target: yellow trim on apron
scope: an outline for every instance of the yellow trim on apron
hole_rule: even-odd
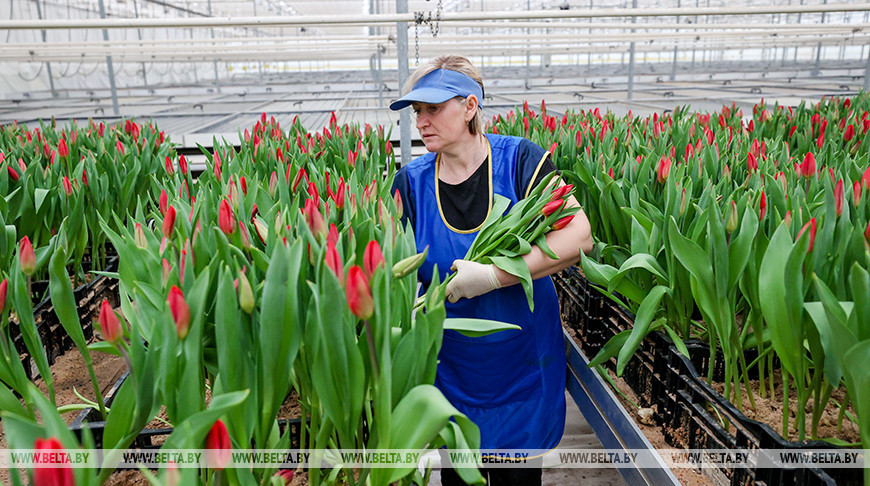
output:
[[[550,154],[548,150],[542,157],[538,164],[534,173],[530,180],[525,193],[524,198],[528,197],[530,193],[533,186],[534,181],[536,180],[544,162]]]
[[[434,171],[436,200],[440,216],[446,227],[452,231],[459,234],[469,234],[479,231],[488,219],[492,210],[493,200],[493,167],[491,146],[488,139],[485,139],[488,147],[488,155],[486,163],[488,163],[488,184],[489,188],[488,203],[488,207],[486,216],[481,224],[475,228],[468,230],[460,230],[454,227],[449,223],[444,215],[440,199],[440,182],[439,178],[440,166],[440,161],[441,153],[437,154],[435,161],[435,169]]]

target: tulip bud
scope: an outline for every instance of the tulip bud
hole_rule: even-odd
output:
[[[864,236],[868,243],[870,243],[870,222],[868,222],[868,224],[864,232]]]
[[[814,156],[811,152],[807,152],[802,163],[800,165],[800,172],[803,177],[808,179],[814,177],[816,170],[816,161]]]
[[[162,285],[165,286],[169,279],[171,271],[171,265],[165,257],[162,261]]]
[[[315,237],[321,242],[327,235],[328,230],[323,216],[314,202],[313,199],[306,199],[303,210],[303,214],[310,230]]]
[[[786,225],[786,226],[790,227],[792,222],[792,217],[790,209],[786,214],[783,220]]]
[[[759,206],[759,220],[765,219],[764,218],[766,213],[767,207],[766,196],[764,192],[762,190]]]
[[[176,211],[174,207],[170,205],[168,208],[162,224],[162,232],[166,238],[171,238],[173,230],[176,217]]]
[[[65,158],[69,156],[69,151],[68,146],[65,139],[61,137],[58,147],[57,151],[61,158]]]
[[[335,274],[342,286],[344,286],[344,273],[343,264],[334,242],[328,242],[325,257],[325,262],[328,268]]]
[[[294,470],[285,469],[284,470],[280,470],[273,475],[280,478],[283,482],[284,486],[289,486],[294,476]]]
[[[396,208],[396,218],[401,219],[403,215],[403,203],[401,195],[398,189],[394,193],[394,204]]]
[[[736,203],[732,200],[730,204],[726,218],[726,231],[731,234],[737,228],[738,224],[738,219]]]
[[[807,251],[810,252],[813,250],[814,242],[816,236],[817,224],[815,218],[811,218],[811,220],[804,225],[798,234],[797,239],[801,239],[800,238],[809,227],[810,233],[810,241],[809,246]]]
[[[211,428],[206,439],[206,458],[208,466],[212,469],[221,470],[225,468],[231,462],[231,453],[232,447],[228,431],[222,420],[218,419]]]
[[[337,191],[333,194],[331,196],[336,206],[336,208],[340,210],[344,208],[345,204],[346,185],[343,179],[340,176]]]
[[[292,184],[291,187],[292,192],[296,192],[298,187],[303,179],[308,183],[308,178],[307,173],[304,168],[300,168],[297,172]],[[289,171],[289,166],[288,169]]]
[[[246,177],[242,176],[241,178],[240,176],[240,184],[241,190],[243,195],[247,196],[247,186]]]
[[[164,486],[179,486],[181,479],[180,473],[176,464],[174,461],[170,460],[167,464],[166,469],[164,476]]]
[[[159,199],[159,211],[164,218],[168,209],[168,196],[165,190],[166,189],[162,189]]]
[[[241,309],[248,314],[251,314],[254,308],[254,297],[251,285],[244,272],[240,272],[238,280],[239,282],[239,304]]]
[[[62,180],[62,185],[64,192],[68,198],[69,197],[72,196],[73,190],[71,183],[68,177],[64,176]]]
[[[10,178],[13,182],[18,181],[20,176],[19,175],[11,166],[7,165],[7,168],[8,174]]]
[[[19,261],[21,270],[25,275],[30,276],[35,272],[36,264],[36,259],[33,247],[28,237],[24,236],[19,244]]]
[[[573,219],[575,215],[570,215],[560,219],[553,223],[551,227],[552,231],[557,231],[562,229],[568,225]]]
[[[188,305],[185,300],[182,292],[177,286],[173,285],[169,293],[167,300],[176,327],[177,333],[179,339],[184,339],[188,333],[190,324],[190,310]],[[184,260],[184,254],[181,259]]]
[[[141,223],[136,222],[134,232],[134,240],[137,247],[142,248],[147,248],[148,244],[147,239],[144,233]]]
[[[391,156],[393,153],[393,147],[391,141],[387,141],[385,148],[385,153],[387,156]]]
[[[393,276],[397,279],[402,278],[417,270],[425,261],[428,253],[428,245],[423,252],[407,257],[393,265],[392,270]]]
[[[363,260],[363,270],[367,279],[371,279],[373,275],[379,266],[383,266],[385,263],[384,257],[380,245],[376,240],[372,240],[367,245],[364,251]]]
[[[663,184],[668,177],[671,166],[671,162],[670,158],[663,155],[658,162],[656,170],[657,174],[657,181]]]
[[[682,191],[680,208],[679,213],[681,216],[684,215],[686,210],[688,201],[685,188],[683,188]]]
[[[174,166],[170,157],[166,155],[165,159],[165,163],[164,164],[167,175],[172,176],[173,176],[175,171]]]
[[[571,192],[573,188],[573,184],[566,184],[568,185],[563,185],[556,188],[552,191],[550,196],[549,201],[553,201],[563,199]]]
[[[349,269],[346,282],[346,298],[351,312],[360,319],[368,319],[373,315],[374,307],[373,299],[369,285],[362,269],[359,266],[355,265]]]
[[[327,244],[331,243],[337,245],[339,238],[338,230],[335,224],[331,222],[329,229],[327,237]]]
[[[266,239],[268,235],[268,229],[266,225],[262,220],[258,218],[254,218],[252,221],[256,234],[263,244],[266,244]]]
[[[5,309],[5,305],[7,297],[8,288],[8,284],[7,279],[3,279],[0,283],[0,314],[2,314]]]
[[[227,200],[223,199],[220,204],[218,215],[218,221],[220,229],[228,236],[232,235],[235,231],[236,223],[233,212]]]
[[[549,202],[545,204],[541,211],[541,212],[545,217],[549,216],[559,210],[564,206],[565,202],[563,199],[558,199]]]
[[[314,200],[314,205],[319,208],[320,206],[320,199],[319,192],[315,183],[313,182],[309,182],[307,192],[310,198]]]
[[[843,184],[843,180],[839,179],[834,189],[834,194],[833,192],[835,203],[835,209],[837,217],[839,217],[842,215],[844,198],[843,195],[844,189]]]
[[[75,486],[75,480],[73,472],[69,465],[59,465],[64,461],[60,458],[64,455],[64,448],[61,442],[57,438],[51,437],[47,439],[38,438],[35,440],[34,447],[38,455],[48,458],[46,464],[59,464],[56,466],[47,466],[43,464],[42,467],[37,467],[33,468],[33,484],[40,486]]]
[[[242,221],[238,221],[239,231],[240,231],[240,235],[242,246],[245,250],[249,250],[253,247],[251,237],[249,231],[246,226]]]
[[[235,183],[232,180],[232,175],[228,188],[228,192],[227,196],[230,203],[234,209],[238,209],[240,200],[239,195],[239,190]]]
[[[119,320],[107,299],[104,299],[101,304],[99,318],[98,317],[101,332],[105,340],[110,343],[115,344],[123,337],[123,331]]]
[[[270,197],[274,197],[277,187],[278,178],[277,180],[277,174],[274,170],[270,177],[270,179],[268,189],[270,196]]]

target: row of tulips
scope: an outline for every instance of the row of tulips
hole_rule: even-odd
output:
[[[799,398],[793,428],[801,440],[807,436],[806,409],[812,403],[811,437],[817,437],[816,428],[833,389],[844,386],[849,399],[840,404],[843,414],[858,421],[863,445],[870,444],[870,388],[862,371],[870,365],[870,273],[870,136],[870,97],[863,93],[855,98],[830,98],[810,106],[786,107],[758,103],[749,117],[732,105],[710,114],[693,113],[684,108],[643,118],[602,113],[598,109],[551,116],[543,103],[539,114],[526,105],[521,112],[493,120],[493,132],[526,135],[556,153],[559,167],[586,189],[577,193],[599,241],[591,258],[581,261],[585,275],[607,295],[636,313],[634,327],[616,336],[593,361],[597,363],[616,357],[618,373],[622,371],[646,334],[654,330],[666,331],[680,348],[684,339],[700,337],[710,343],[711,362],[722,359],[725,371],[725,396],[742,408],[740,388],[746,389],[752,408],[755,394],[766,395],[775,356],[782,366],[785,385],[783,435],[788,433],[788,391],[793,388]],[[757,367],[762,375],[757,389],[749,385],[748,370]],[[747,364],[744,351],[755,348],[759,358]]]
[[[75,122],[60,130],[52,123],[31,129],[16,124],[0,127],[0,166],[5,166],[0,172],[0,221],[15,240],[28,237],[36,249],[46,247],[65,220],[68,231],[76,236],[69,251],[78,277],[84,277],[81,262],[86,250],[90,249],[98,266],[104,263],[106,237],[100,229],[97,214],[106,218],[115,211],[122,215],[135,209],[150,192],[149,188],[164,175],[164,165],[173,151],[164,134],[151,124],[142,124],[129,120],[110,126],[90,120],[86,127],[78,127]],[[0,249],[0,263],[8,269],[13,251],[6,245]]]
[[[477,448],[479,430],[432,386],[444,327],[472,334],[493,332],[508,326],[486,321],[444,319],[444,285],[431,284],[417,310],[416,270],[425,256],[416,254],[413,236],[398,224],[402,204],[389,193],[394,164],[383,131],[332,125],[311,136],[294,121],[288,131],[264,116],[238,149],[220,142],[207,154],[209,166],[195,184],[184,171],[167,164],[149,199],[157,203],[106,219],[98,215],[99,225],[119,254],[120,313],[103,304],[99,322],[105,341],[90,345],[83,353],[104,352],[120,355],[131,373],[105,412],[104,448],[125,449],[161,409],[174,430],[164,448],[288,448],[291,434],[278,428],[277,413],[292,389],[298,392],[303,412],[310,420],[303,432],[303,445],[313,449],[345,448],[370,449]],[[39,438],[52,437],[65,449],[94,443],[87,435],[81,444],[66,430],[56,408],[32,384],[14,387],[26,400],[12,405],[12,392],[0,386],[0,399],[10,399],[2,420],[12,447],[31,448]],[[260,484],[273,480],[274,470],[223,468],[220,460],[209,470],[167,468],[152,480],[160,484]],[[406,484],[426,482],[414,468],[356,470],[350,465],[329,471],[309,470],[311,484]],[[114,457],[101,470],[75,469],[75,484],[100,484],[114,471]],[[53,261],[62,262],[68,231],[61,224]],[[52,300],[62,308],[69,280],[52,291]],[[458,470],[470,484],[483,481],[476,468]],[[277,471],[282,481],[291,474]]]
[[[0,346],[4,357],[17,356],[9,318],[13,315],[24,343],[47,387],[50,402],[54,403],[54,387],[48,361],[34,317],[33,299],[42,299],[31,291],[31,281],[48,280],[54,306],[63,327],[86,360],[95,394],[98,389],[70,284],[70,273],[78,283],[85,280],[83,259],[89,250],[92,270],[105,267],[107,237],[98,224],[100,216],[110,219],[112,228],[120,224],[108,216],[116,211],[123,215],[150,199],[148,187],[161,178],[162,167],[172,148],[155,126],[128,121],[111,126],[91,121],[82,129],[74,123],[64,129],[57,129],[53,122],[31,129],[15,124],[0,127],[0,175],[0,227],[4,228],[0,241],[0,268],[4,269],[0,292]],[[4,359],[0,365],[0,379],[21,396],[30,383],[19,359]]]

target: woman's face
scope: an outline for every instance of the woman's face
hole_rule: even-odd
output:
[[[417,117],[416,126],[426,147],[429,152],[443,152],[454,144],[471,135],[468,128],[468,121],[473,113],[472,103],[456,98],[437,104],[418,102],[412,104],[413,110]]]

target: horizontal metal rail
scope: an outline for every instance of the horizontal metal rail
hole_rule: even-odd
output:
[[[317,16],[264,16],[185,18],[143,18],[6,20],[0,21],[0,30],[95,29],[161,28],[273,27],[340,25],[375,26],[404,22],[415,23],[418,13],[392,14]],[[456,21],[474,21],[481,22],[509,20],[609,18],[669,17],[684,16],[747,16],[776,14],[862,12],[870,10],[870,3],[840,4],[719,7],[651,8],[617,8],[574,10],[504,11],[478,12],[442,12],[440,22],[447,24]]]

